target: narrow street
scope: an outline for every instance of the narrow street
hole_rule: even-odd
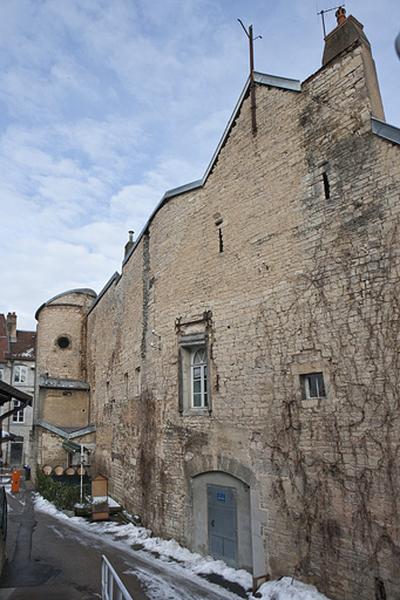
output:
[[[32,499],[32,492],[23,490],[16,498],[8,494],[9,513],[7,543],[8,563],[0,580],[0,600],[7,600],[88,600],[101,598],[101,555],[105,554],[120,576],[134,600],[238,600],[240,596],[187,570],[177,563],[156,557],[146,551],[130,549],[112,536],[101,536],[69,526],[68,521],[58,519],[43,512],[35,511]]]

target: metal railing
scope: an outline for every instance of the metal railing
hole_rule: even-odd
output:
[[[102,600],[134,600],[127,590],[106,556],[102,555]]]

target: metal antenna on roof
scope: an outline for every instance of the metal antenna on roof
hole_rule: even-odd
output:
[[[319,15],[321,15],[321,17],[323,32],[324,40],[326,39],[326,35],[325,14],[332,11],[342,9],[344,8],[345,4],[341,4],[341,5],[333,7],[328,9],[324,9],[316,13]]]
[[[252,132],[255,136],[257,132],[256,109],[256,96],[255,91],[254,68],[254,51],[253,42],[257,39],[262,39],[262,36],[260,35],[254,38],[253,35],[253,27],[254,26],[250,25],[248,31],[239,17],[238,21],[242,27],[249,41],[250,72],[250,84],[251,106]]]

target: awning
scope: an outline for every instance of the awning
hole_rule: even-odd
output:
[[[13,398],[20,401],[25,405],[32,405],[32,396],[23,392],[19,389],[8,384],[0,380],[0,405],[1,405],[7,402],[10,402]]]
[[[70,440],[64,440],[62,444],[63,449],[67,451],[68,452],[76,453],[80,453],[81,451],[81,445],[77,444]]]
[[[2,430],[1,433],[1,443],[18,440],[19,441],[20,436],[18,436],[5,430]]]

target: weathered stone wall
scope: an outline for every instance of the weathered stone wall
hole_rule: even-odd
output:
[[[66,468],[68,467],[67,460],[68,456],[62,445],[63,440],[57,435],[41,428],[36,428],[35,435],[36,435],[35,444],[37,451],[37,461],[35,467],[41,469],[44,465],[49,465],[53,467],[60,466]],[[71,440],[76,443],[86,445],[90,447],[94,442],[94,434],[88,434]]]
[[[131,507],[139,501],[142,487],[137,465],[139,461],[138,451],[141,441],[141,430],[146,419],[143,413],[147,413],[146,398],[140,396],[140,386],[142,366],[142,357],[143,281],[142,243],[128,262],[129,276],[124,268],[121,278],[114,283],[89,315],[88,322],[91,332],[88,347],[88,370],[92,399],[91,417],[96,426],[96,466],[98,471],[111,477],[110,489],[125,505]],[[97,331],[101,332],[100,337],[95,336]]]
[[[41,392],[41,400],[43,397],[42,407],[40,418],[48,422],[57,426],[76,427],[74,428],[82,427],[88,424],[89,408],[89,396],[87,391],[73,390],[74,391],[64,390],[55,390],[49,389]],[[45,399],[43,398],[45,393]]]
[[[33,458],[34,476],[36,467],[48,464],[54,466],[58,464],[65,465],[67,460],[67,453],[61,446],[70,429],[83,428],[91,423],[90,405],[87,391],[65,386],[61,380],[70,379],[85,383],[87,373],[86,338],[86,325],[87,313],[95,298],[96,294],[90,290],[74,290],[60,295],[50,300],[40,308],[37,314],[38,324],[37,329],[36,370],[34,420],[34,454]],[[63,429],[63,435],[57,435],[42,427],[55,426]],[[52,379],[52,387],[40,387],[41,376]],[[69,341],[68,347],[62,349],[56,341],[61,337],[66,337]],[[75,442],[82,443],[84,439],[94,442],[93,435],[88,438],[76,438]]]
[[[398,342],[399,324],[399,148],[371,134],[371,102],[365,82],[361,49],[356,46],[302,84],[302,93],[257,86],[258,136],[252,138],[249,99],[245,100],[239,116],[204,188],[171,199],[155,216],[147,232],[123,269],[122,277],[108,289],[88,318],[88,367],[97,432],[97,459],[100,470],[111,477],[112,491],[130,510],[138,512],[155,532],[191,544],[191,475],[217,469],[249,480],[258,497],[265,551],[265,571],[273,577],[288,573],[312,581],[335,599],[372,598],[383,581],[388,599],[400,594],[398,569],[400,520],[397,506],[400,484],[397,456],[399,448]],[[199,416],[183,416],[179,411],[178,368],[178,330],[205,313],[204,324],[210,339],[212,413]],[[322,370],[327,384],[327,399],[303,401],[298,374]],[[219,233],[214,221],[218,212],[222,217],[223,253],[219,252]],[[329,199],[325,194],[323,171],[329,183]]]
[[[80,380],[86,378],[86,315],[94,297],[86,294],[72,292],[60,296],[46,304],[40,311],[38,315],[37,338],[37,354],[38,376],[46,372],[52,377],[67,378]],[[70,340],[69,348],[61,349],[57,344],[57,339],[61,336],[67,336]]]

